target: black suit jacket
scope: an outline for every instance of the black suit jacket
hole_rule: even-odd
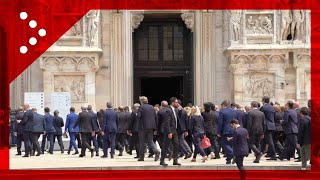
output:
[[[261,135],[263,135],[265,130],[265,117],[264,113],[258,110],[258,109],[254,109],[248,113],[247,127],[248,133],[250,137],[258,134]]]
[[[171,107],[167,107],[169,108],[165,108],[163,115],[163,128],[164,134],[177,134],[176,121],[176,119],[175,118],[172,110]]]
[[[31,110],[27,110],[24,114],[22,119],[21,124],[23,127],[24,132],[32,132],[33,130],[33,112]]]
[[[126,133],[129,128],[130,115],[132,114],[125,112],[120,112],[117,114],[118,118],[118,129],[117,133]]]
[[[233,144],[233,152],[234,156],[244,156],[248,155],[249,152],[247,140],[248,136],[248,131],[245,129],[241,127],[239,127],[234,131],[233,136],[232,142]]]
[[[20,113],[16,114],[16,120],[21,120],[19,124],[18,122],[17,125],[15,128],[15,133],[16,131],[18,135],[24,134],[23,133],[23,128],[22,121],[24,114],[23,112],[18,112]]]
[[[178,110],[176,109],[176,113],[178,111],[178,120],[180,127],[180,132],[185,132],[187,129],[187,113],[184,109]]]
[[[213,124],[214,124],[213,120],[214,122],[214,117],[213,113],[205,111],[206,112],[202,112],[201,114],[204,120],[204,125],[205,133],[209,133],[213,134],[214,133],[214,129]]]
[[[275,117],[276,113],[275,108],[271,105],[267,103],[268,104],[264,104],[260,109],[265,115],[266,121],[266,130],[274,130],[272,131],[276,130],[275,121]]]
[[[54,134],[58,135],[62,135],[62,127],[64,126],[64,122],[62,118],[58,116],[54,116],[53,119],[53,125],[56,131],[56,133]]]
[[[298,135],[298,142],[301,146],[311,144],[311,124],[310,126],[311,121],[311,117],[310,116],[306,116],[302,118],[300,118],[300,123]]]
[[[94,131],[93,127],[93,123],[90,113],[86,111],[82,111],[84,112],[79,113],[78,118],[73,128],[74,130],[79,124],[79,132],[86,133],[90,133]]]
[[[152,106],[148,104],[144,104],[139,107],[137,115],[137,118],[139,122],[139,130],[157,129],[156,118],[156,112],[153,106]]]
[[[88,111],[91,117],[93,126],[93,130],[96,132],[98,132],[99,128],[101,128],[101,124],[99,123],[97,118],[97,114],[92,111]]]
[[[159,111],[157,114],[158,123],[157,127],[157,131],[160,133],[164,133],[164,123],[166,119],[164,118],[166,118],[166,114],[165,114],[168,109],[166,106],[165,108],[163,108],[160,110]]]
[[[46,125],[45,121],[44,116],[35,112],[33,114],[34,125],[33,123],[33,132],[38,133],[44,133],[45,131]]]
[[[298,129],[297,125],[298,123],[298,119],[296,111],[292,109],[289,109],[288,111],[284,113],[284,118],[283,125],[284,133],[287,134],[296,134],[298,133]]]

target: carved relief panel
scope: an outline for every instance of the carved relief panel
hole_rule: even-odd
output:
[[[54,92],[69,92],[71,93],[71,97],[73,102],[86,102],[85,77],[84,75],[54,75]]]
[[[256,98],[261,98],[264,96],[274,97],[275,91],[274,93],[275,87],[275,77],[273,73],[262,73],[264,72],[256,73],[249,73],[251,72],[244,74],[244,85],[243,83],[244,89],[244,97],[245,101],[250,101]]]

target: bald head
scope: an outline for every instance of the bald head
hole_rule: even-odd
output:
[[[168,107],[168,102],[166,101],[162,101],[161,104],[162,107]]]
[[[30,107],[28,103],[25,103],[23,106],[23,108],[25,111],[29,109],[29,107]]]
[[[298,109],[300,105],[299,102],[295,101],[297,102],[294,102],[294,109]]]

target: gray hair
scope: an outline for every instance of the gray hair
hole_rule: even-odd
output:
[[[161,104],[162,107],[168,107],[168,102],[166,101],[162,101]]]
[[[107,104],[107,108],[112,108],[113,106],[111,102],[107,102],[106,106]]]

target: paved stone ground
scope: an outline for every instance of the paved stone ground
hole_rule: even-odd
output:
[[[192,158],[186,159],[180,158],[179,161],[183,166],[173,166],[171,161],[166,160],[166,162],[169,166],[165,167],[159,166],[159,161],[155,162],[153,158],[148,158],[146,157],[144,162],[139,162],[133,158],[136,154],[130,155],[124,153],[124,156],[120,157],[117,156],[113,159],[96,157],[90,158],[90,152],[87,152],[87,157],[80,158],[76,155],[69,155],[65,152],[63,155],[58,151],[54,151],[53,155],[46,153],[38,157],[34,156],[28,158],[24,158],[20,156],[15,156],[16,152],[15,148],[10,149],[10,169],[80,169],[103,170],[112,170],[129,169],[134,170],[147,169],[151,170],[180,169],[188,170],[193,169],[220,170],[237,170],[236,164],[226,165],[225,162],[225,158],[208,160],[204,163],[201,162],[201,157],[199,154],[196,162],[190,162]],[[301,164],[297,162],[284,160],[284,161],[276,160],[278,161],[267,161],[265,157],[262,157],[259,164],[253,163],[254,157],[251,153],[247,158],[244,159],[244,165],[246,169],[251,170],[300,170]],[[100,155],[104,154],[100,149]]]

